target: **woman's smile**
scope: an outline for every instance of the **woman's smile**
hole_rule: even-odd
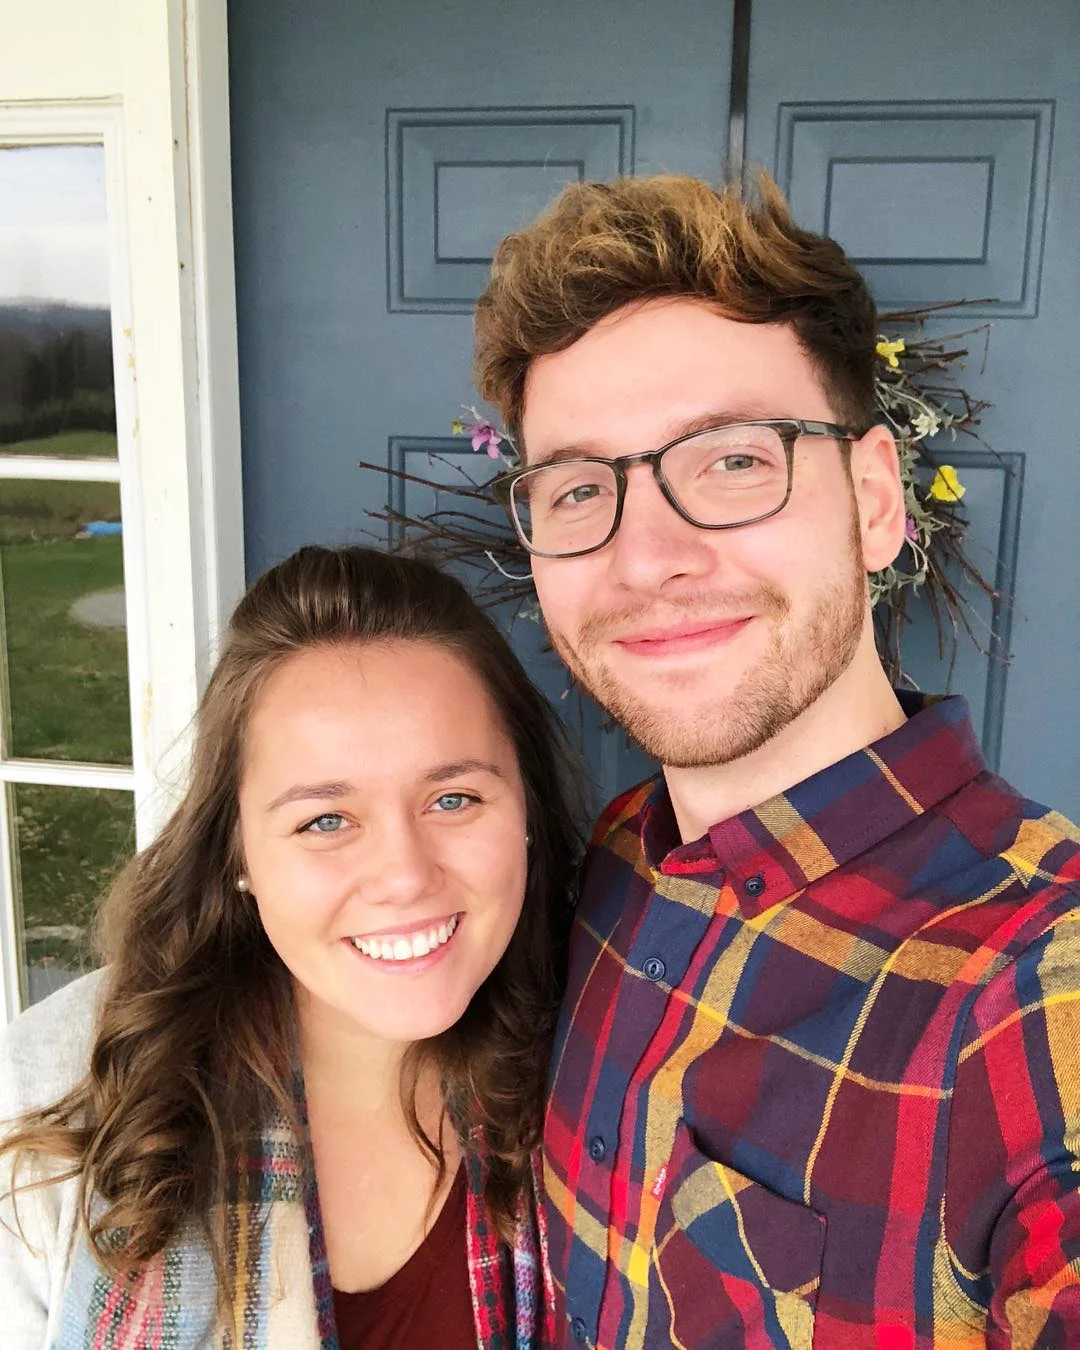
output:
[[[387,967],[407,965],[414,970],[423,958],[436,957],[444,951],[457,931],[462,915],[455,914],[433,924],[416,926],[407,933],[387,933],[362,937],[353,936],[344,940],[362,955]]]

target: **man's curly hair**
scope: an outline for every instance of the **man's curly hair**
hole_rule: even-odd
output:
[[[670,175],[570,184],[531,226],[504,239],[496,252],[490,281],[476,307],[475,381],[482,397],[497,407],[510,433],[520,438],[528,370],[534,358],[568,348],[598,322],[628,305],[664,297],[698,299],[738,322],[790,324],[814,366],[837,417],[861,433],[875,421],[874,372],[877,314],[865,281],[836,242],[798,227],[776,183],[762,173],[751,195],[732,187],[717,190],[692,177]]]

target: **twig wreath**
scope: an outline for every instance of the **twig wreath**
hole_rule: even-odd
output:
[[[922,595],[935,623],[940,656],[954,660],[962,631],[982,651],[986,651],[972,623],[971,587],[993,600],[1001,598],[964,549],[968,522],[961,503],[966,489],[944,453],[926,445],[934,437],[974,436],[987,403],[971,396],[958,382],[957,373],[970,355],[967,340],[978,334],[986,341],[988,324],[942,337],[924,336],[925,322],[938,311],[961,308],[963,301],[890,312],[880,316],[886,335],[877,341],[876,399],[881,418],[896,434],[906,506],[906,543],[895,564],[869,577],[880,654],[893,681],[903,681],[902,642],[914,598]],[[387,526],[402,546],[428,546],[446,565],[470,568],[477,601],[486,607],[511,605],[515,615],[537,619],[538,609],[527,557],[508,518],[495,512],[486,481],[446,456],[430,455],[451,470],[450,482],[439,482],[390,467],[390,478],[426,487],[433,493],[432,510],[414,516],[391,506],[368,515]],[[454,434],[470,437],[473,451],[499,463],[500,471],[518,466],[517,452],[512,438],[470,406],[451,424]],[[359,467],[386,473],[385,467],[360,460]]]

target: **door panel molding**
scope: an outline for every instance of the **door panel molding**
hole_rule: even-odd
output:
[[[981,729],[981,743],[988,766],[995,771],[999,770],[1006,713],[1007,691],[1015,619],[1024,620],[1009,597],[1016,595],[1026,453],[943,447],[935,451],[936,460],[953,464],[966,488],[964,504],[969,522],[966,544],[968,554],[996,592],[993,599],[968,587],[962,588],[970,604],[969,615],[979,646],[961,631],[954,667],[937,655],[936,630],[928,612],[918,603],[912,613],[913,624],[905,638],[905,668],[923,689],[963,688],[969,698],[974,724]]]
[[[585,106],[581,107],[387,109],[386,124],[388,311],[469,314],[486,282],[497,241],[535,216],[567,182],[633,173],[635,110],[628,106]]]
[[[1053,100],[984,101],[796,103],[778,105],[775,171],[801,225],[837,238],[866,277],[882,309],[908,307],[964,298],[983,302],[964,309],[971,317],[1034,317],[1038,310],[1054,116]]]

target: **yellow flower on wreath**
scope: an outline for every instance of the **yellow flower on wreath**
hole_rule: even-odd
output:
[[[943,464],[938,468],[929,490],[930,496],[936,500],[947,503],[954,503],[959,501],[967,491],[960,481],[956,470],[952,465]]]
[[[898,356],[905,351],[905,342],[902,338],[890,341],[883,338],[876,343],[876,353],[893,369],[898,368],[899,364]]]

